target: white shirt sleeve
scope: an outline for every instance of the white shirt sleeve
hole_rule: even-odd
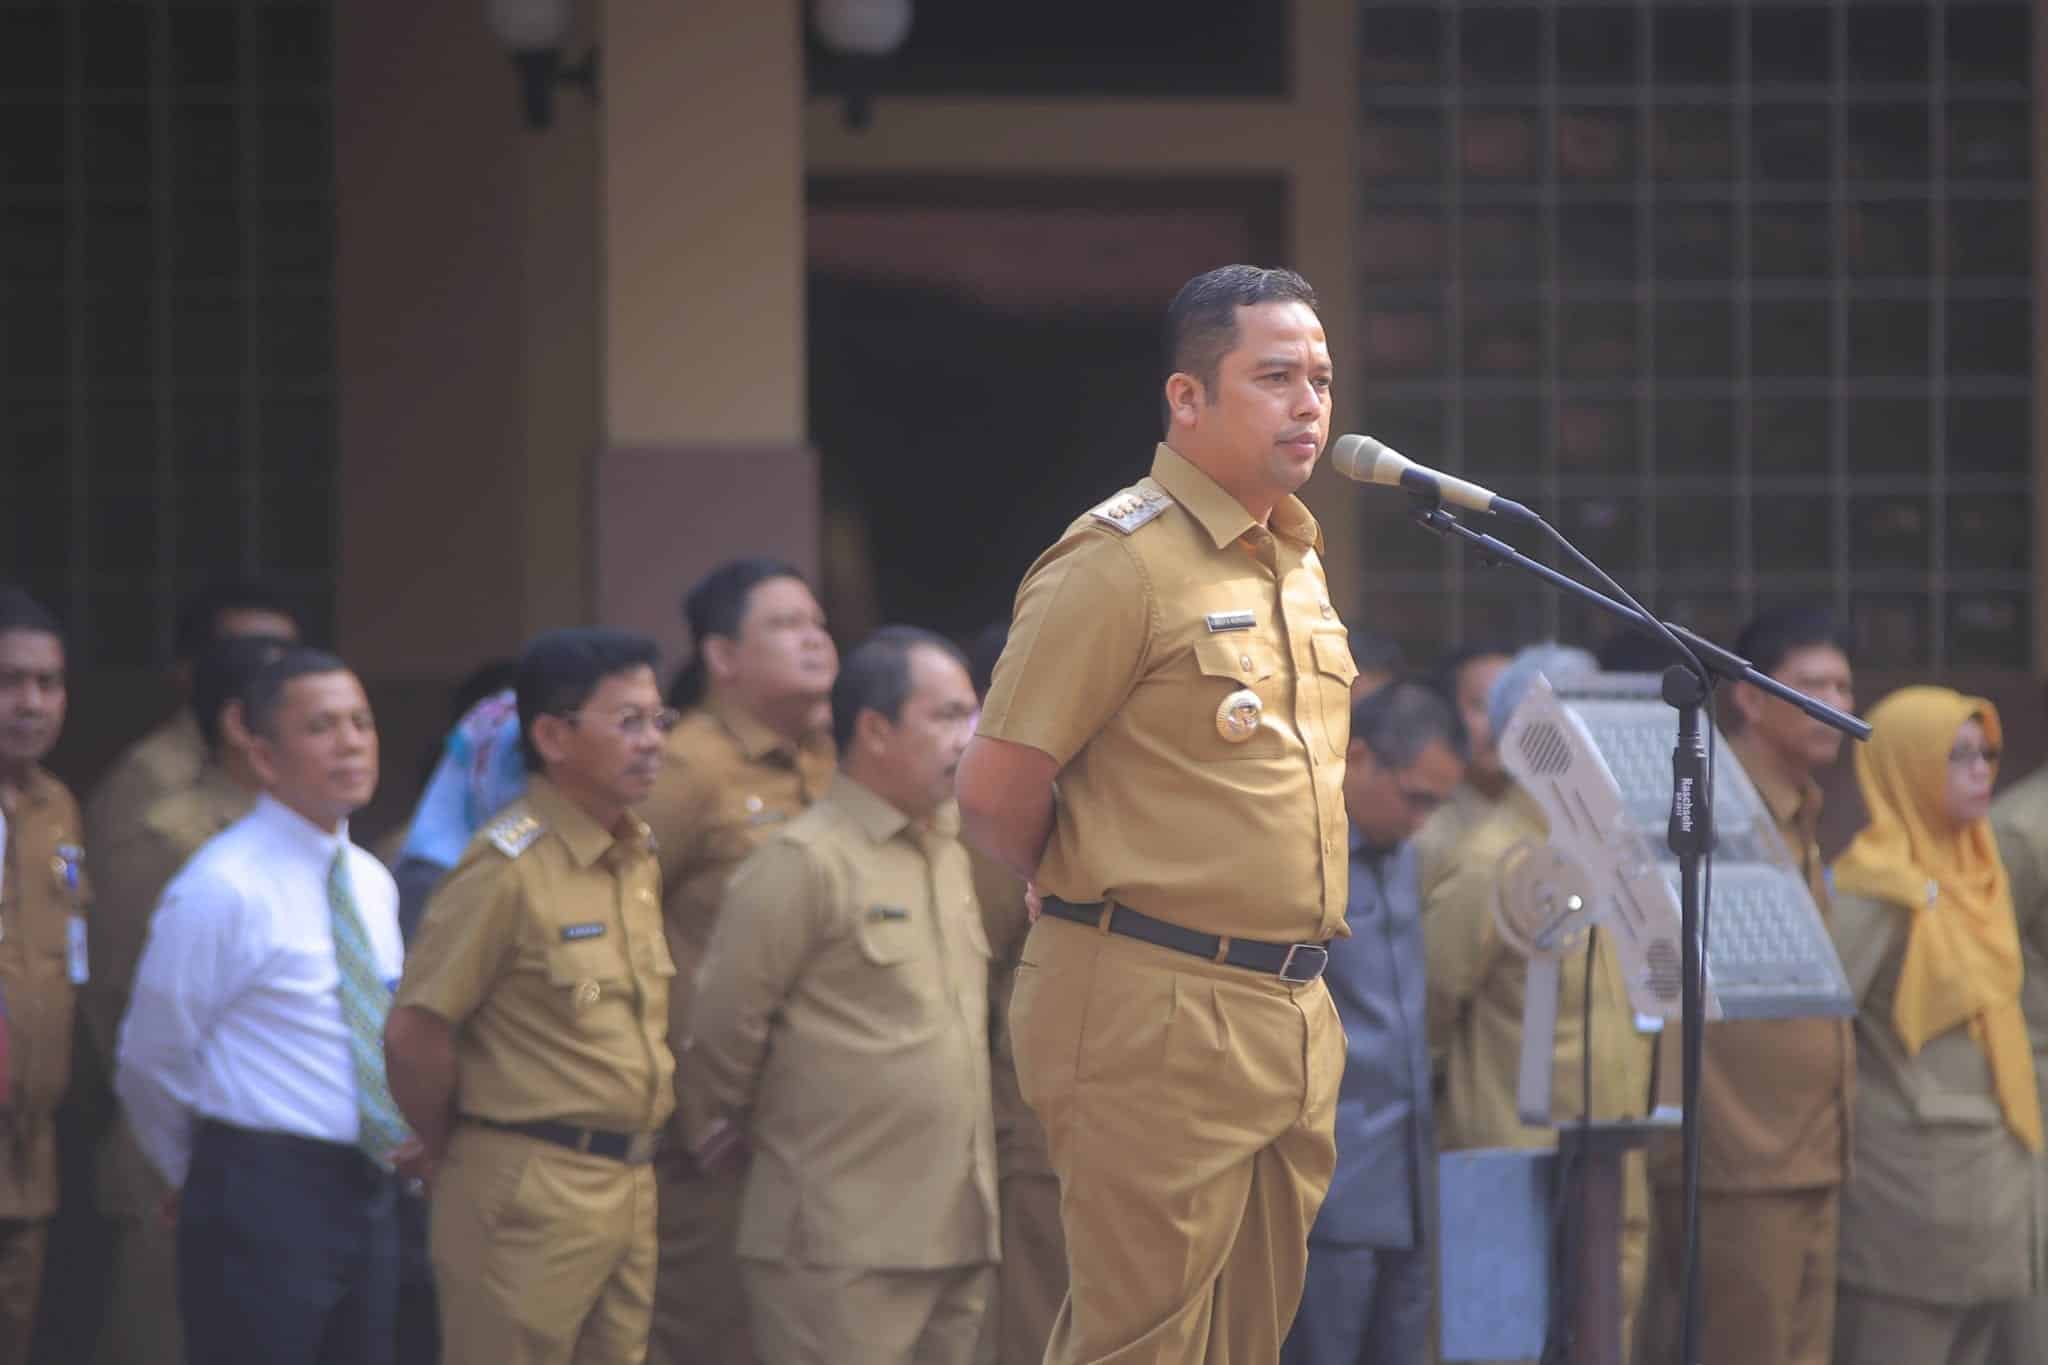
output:
[[[118,1042],[115,1089],[143,1151],[174,1190],[182,1187],[190,1161],[200,1052],[219,1010],[239,992],[256,956],[250,950],[263,939],[254,921],[260,912],[227,877],[201,874],[174,878],[154,912]]]

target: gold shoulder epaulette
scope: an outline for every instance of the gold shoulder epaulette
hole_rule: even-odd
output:
[[[490,842],[509,858],[516,858],[529,848],[546,829],[541,821],[529,811],[520,810],[506,813],[491,824],[486,831]]]
[[[1138,486],[1123,490],[1091,510],[1091,515],[1125,535],[1129,535],[1162,513],[1173,501],[1163,491]]]

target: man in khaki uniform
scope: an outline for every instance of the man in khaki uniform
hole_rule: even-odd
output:
[[[668,992],[674,973],[659,916],[659,874],[644,825],[629,810],[652,786],[670,713],[662,709],[651,642],[618,631],[587,629],[546,633],[527,645],[517,678],[522,744],[534,775],[526,794],[486,825],[432,899],[410,951],[385,1036],[390,1089],[436,1166],[429,1240],[440,1302],[444,1359],[497,1365],[632,1365],[644,1359],[655,1277],[655,1187],[650,1161],[673,1106],[673,1061],[667,1042]]]
[[[202,845],[249,812],[263,786],[250,752],[253,741],[240,718],[242,692],[263,666],[283,654],[287,643],[269,636],[217,639],[204,651],[192,673],[192,707],[210,756],[193,785],[165,793],[145,811],[139,824],[121,831],[96,853],[96,901],[90,923],[92,977],[79,995],[90,1041],[102,1056],[112,1057],[157,898],[178,870]],[[108,1299],[94,1357],[102,1365],[175,1365],[183,1357],[175,1272],[176,1235],[161,1214],[170,1189],[142,1151],[125,1117],[117,1115],[98,1152],[97,1203],[112,1228]]]
[[[2021,1001],[2033,1046],[2038,1091],[2048,1097],[2048,766],[2043,766],[2011,786],[1993,802],[1990,817],[2000,856],[2008,875],[2024,967]],[[2003,1365],[2033,1365],[2048,1358],[2048,1297],[2037,1295],[2015,1302],[2002,1325],[1999,1359]],[[2048,1210],[2048,1162],[2035,1161],[2042,1183],[2041,1206]],[[2048,1247],[2036,1252],[2048,1264]]]
[[[69,1083],[75,987],[85,979],[84,922],[89,899],[79,810],[69,790],[39,765],[62,731],[66,701],[66,652],[55,618],[20,590],[0,586],[0,994],[6,1010],[0,1021],[0,1089],[9,1105],[0,1118],[0,1365],[26,1360],[42,1274],[48,1222],[57,1207],[58,1179],[54,1115]]]
[[[755,848],[823,794],[834,768],[826,701],[837,670],[837,655],[814,595],[795,569],[777,560],[731,560],[693,586],[684,604],[697,652],[671,689],[671,702],[690,709],[668,739],[653,792],[637,809],[652,831],[661,866],[667,939],[680,970],[670,997],[669,1045],[681,1057],[698,970],[734,869]],[[754,1358],[748,1339],[745,1299],[736,1252],[740,1186],[730,1175],[698,1170],[683,1139],[683,1120],[699,1113],[696,1097],[684,1086],[663,1159],[658,1163],[660,1263],[649,1355],[653,1365],[749,1365]]]
[[[834,736],[844,767],[822,800],[765,842],[736,872],[706,958],[682,1063],[682,1089],[701,1098],[706,1117],[693,1121],[692,1146],[707,1166],[743,1141],[751,1150],[737,1239],[757,1349],[776,1365],[971,1365],[998,1253],[997,1200],[986,1030],[987,954],[950,790],[976,705],[959,653],[938,636],[898,626],[879,633],[850,656],[832,692]]]
[[[1701,1082],[1700,1253],[1703,1313],[1699,1331],[1702,1365],[1827,1365],[1832,1355],[1839,1199],[1849,1148],[1855,1065],[1852,1019],[1790,1019],[1713,1022],[1705,1033]],[[1729,688],[1722,718],[1735,723],[1730,745],[1757,788],[1824,915],[1830,902],[1816,838],[1822,795],[1814,776],[1836,760],[1842,735],[1744,683]],[[1854,707],[1853,683],[1844,632],[1824,611],[1790,608],[1765,613],[1744,630],[1734,648],[1764,673],[1844,711]],[[1650,1150],[1655,1252],[1638,1358],[1676,1358],[1683,1241],[1680,1144],[1668,1139]],[[1680,1031],[1673,1027],[1662,1036],[1665,1075],[1678,1072]]]
[[[1020,1093],[1008,1020],[1016,973],[1030,922],[1025,880],[979,850],[970,850],[974,887],[990,949],[988,1018],[1002,1254],[977,1356],[980,1365],[1040,1365],[1067,1286],[1066,1247],[1060,1223],[1058,1179],[1051,1164],[1043,1127]],[[985,699],[995,666],[1007,640],[1008,622],[988,626],[971,644],[970,659],[977,695]]]
[[[1513,784],[1502,766],[1487,717],[1487,698],[1493,683],[1507,665],[1511,655],[1481,644],[1456,651],[1439,665],[1438,683],[1455,704],[1467,732],[1471,755],[1464,778],[1448,802],[1431,815],[1412,842],[1417,854],[1421,889],[1425,896],[1457,867],[1462,841],[1494,809]]]
[[[1584,944],[1575,945],[1561,957],[1552,1076],[1553,1125],[1532,1128],[1518,1114],[1518,1079],[1528,960],[1501,939],[1494,920],[1505,861],[1519,843],[1547,839],[1547,818],[1534,798],[1511,782],[1495,808],[1463,837],[1455,867],[1428,892],[1422,916],[1426,969],[1427,1032],[1442,1073],[1442,1096],[1437,1112],[1439,1139],[1444,1150],[1553,1147],[1559,1125],[1585,1114],[1596,1120],[1642,1116],[1649,1100],[1650,1043],[1637,1033],[1619,958],[1609,935],[1598,936],[1589,977]],[[1648,1197],[1641,1156],[1636,1152],[1625,1162],[1621,1279],[1624,1342],[1629,1339],[1644,1280],[1648,1246]],[[1548,645],[1525,649],[1497,678],[1489,696],[1489,733],[1499,734],[1538,672],[1554,681],[1596,668],[1585,652]],[[1591,989],[1592,1095],[1584,1092],[1582,1076],[1586,1045],[1581,1005]]]
[[[1311,1224],[1334,1169],[1333,1111],[1344,1060],[1343,1034],[1320,974],[1327,939],[1344,931],[1350,850],[1342,786],[1354,665],[1321,568],[1319,527],[1292,492],[1308,479],[1328,435],[1331,365],[1310,287],[1294,273],[1233,265],[1190,280],[1168,311],[1167,432],[1147,477],[1079,518],[1027,574],[976,738],[958,784],[967,834],[1045,896],[1018,968],[1010,1021],[1020,1089],[1044,1125],[1060,1187],[1071,1283],[1046,1356],[1049,1365],[1094,1361],[1271,1365],[1300,1299]]]
[[[190,705],[182,705],[169,719],[125,750],[96,785],[86,804],[86,822],[97,847],[137,827],[146,811],[162,794],[192,786],[207,763],[208,750],[200,725]],[[189,693],[196,661],[211,641],[242,636],[261,636],[295,642],[301,635],[295,618],[280,596],[266,587],[248,582],[209,586],[182,604],[177,625],[173,679],[182,697]],[[103,1057],[111,1066],[111,1053]]]

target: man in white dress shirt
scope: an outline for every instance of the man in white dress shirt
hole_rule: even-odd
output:
[[[299,647],[270,664],[250,687],[243,707],[267,793],[250,813],[204,846],[166,888],[154,916],[119,1041],[116,1087],[142,1148],[175,1192],[166,1211],[177,1219],[179,1299],[188,1361],[218,1365],[387,1365],[392,1356],[397,1267],[396,1180],[414,1175],[420,1154],[390,1099],[381,1061],[381,1031],[402,957],[394,883],[379,861],[348,839],[347,818],[370,800],[378,775],[378,745],[371,711],[359,680],[335,656]]]

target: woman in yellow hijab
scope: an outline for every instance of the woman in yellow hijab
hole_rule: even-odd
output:
[[[2042,1116],[2020,996],[2022,962],[2007,879],[1987,817],[2002,731],[1991,702],[1919,685],[1894,692],[1868,713],[1874,736],[1854,756],[1869,823],[1836,864],[1833,931],[1858,1002],[1854,1160],[1842,1197],[1836,1365],[1971,1365],[1989,1358],[2005,1304],[2038,1288],[2034,1162],[2042,1147]]]

